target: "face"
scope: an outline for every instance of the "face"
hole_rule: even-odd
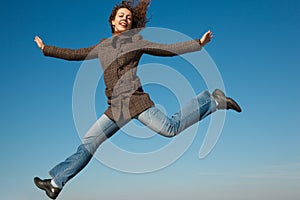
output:
[[[114,33],[117,34],[131,29],[132,25],[132,15],[131,11],[126,8],[120,8],[117,12],[117,13],[114,20],[113,19],[112,24],[114,27]]]

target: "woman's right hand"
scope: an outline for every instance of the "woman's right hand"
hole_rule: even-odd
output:
[[[42,39],[37,36],[35,36],[34,41],[35,43],[36,41],[37,46],[43,51],[45,45],[44,44],[42,40]]]

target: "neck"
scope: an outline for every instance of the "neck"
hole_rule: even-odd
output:
[[[114,32],[112,35],[115,36],[113,35],[118,35],[123,32],[115,31]]]

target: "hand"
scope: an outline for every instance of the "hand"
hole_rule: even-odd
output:
[[[35,36],[34,41],[35,43],[36,41],[37,46],[42,50],[43,50],[45,45],[44,44],[42,40],[42,39],[37,36]]]
[[[202,47],[204,46],[209,42],[210,42],[213,37],[213,34],[210,30],[208,31],[204,34],[200,40],[200,43]]]

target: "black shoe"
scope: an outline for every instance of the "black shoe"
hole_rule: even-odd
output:
[[[224,93],[221,90],[217,89],[212,93],[212,95],[217,102],[218,104],[218,109],[225,109],[229,110],[230,109],[234,110],[238,112],[240,112],[242,111],[240,107],[237,102],[232,99],[233,98],[226,97]]]
[[[51,184],[51,179],[49,179],[41,180],[40,178],[36,177],[35,176],[34,181],[35,185],[39,188],[45,191],[48,197],[52,199],[56,199],[61,190],[60,188],[53,187]]]

